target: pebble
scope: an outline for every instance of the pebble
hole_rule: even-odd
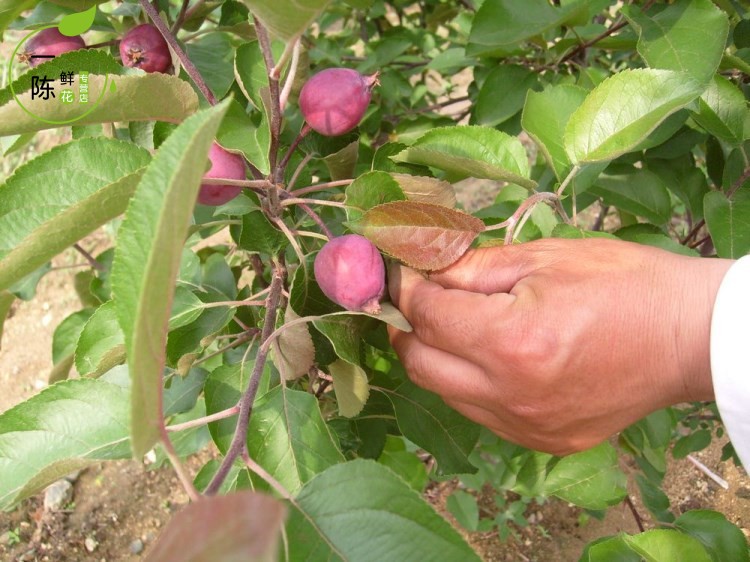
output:
[[[94,538],[90,537],[86,537],[84,541],[84,545],[87,551],[91,553],[92,552],[97,548],[98,544],[98,543]]]
[[[139,554],[143,551],[144,547],[144,542],[140,539],[134,539],[130,544],[130,552],[135,555]]]
[[[11,541],[11,531],[7,531],[0,535],[0,544],[5,545],[9,545]]]
[[[47,487],[44,494],[44,502],[43,502],[45,511],[60,511],[72,500],[73,494],[73,486],[68,480],[62,479]]]

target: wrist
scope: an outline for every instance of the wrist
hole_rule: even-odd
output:
[[[678,315],[678,320],[675,331],[678,343],[678,385],[675,402],[714,400],[714,394],[711,372],[710,350],[711,334],[711,321],[717,294],[727,272],[734,262],[733,260],[715,258],[685,258],[687,267],[675,269],[675,275],[681,277],[677,281],[684,290],[676,292]]]

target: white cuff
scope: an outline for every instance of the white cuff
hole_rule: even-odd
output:
[[[750,349],[750,255],[742,258],[731,266],[721,283],[714,306],[712,317],[710,343],[710,355],[713,384],[717,405],[727,432],[739,457],[746,469],[750,472],[750,357],[748,353]]]

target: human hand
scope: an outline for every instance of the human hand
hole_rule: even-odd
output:
[[[506,439],[534,449],[562,455],[590,448],[651,412],[678,402],[713,399],[709,359],[709,329],[715,295],[731,260],[691,258],[628,242],[599,239],[575,240],[546,239],[524,244],[471,251],[454,265],[427,278],[407,267],[394,267],[389,276],[390,296],[415,329],[411,334],[388,327],[392,343],[414,383],[440,395],[451,407]]]

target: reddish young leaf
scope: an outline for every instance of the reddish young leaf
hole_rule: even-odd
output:
[[[439,205],[410,201],[396,201],[375,207],[366,212],[362,218],[354,227],[373,242],[379,249],[408,265],[423,270],[438,270],[446,267],[458,260],[466,251],[479,233],[483,232],[485,227],[482,221],[466,213]]]
[[[224,496],[208,497],[189,505],[173,517],[148,555],[147,562],[199,562],[207,560],[244,560],[250,562],[270,562],[277,558],[277,549],[286,510],[282,503],[269,496],[250,491],[243,491]]]

